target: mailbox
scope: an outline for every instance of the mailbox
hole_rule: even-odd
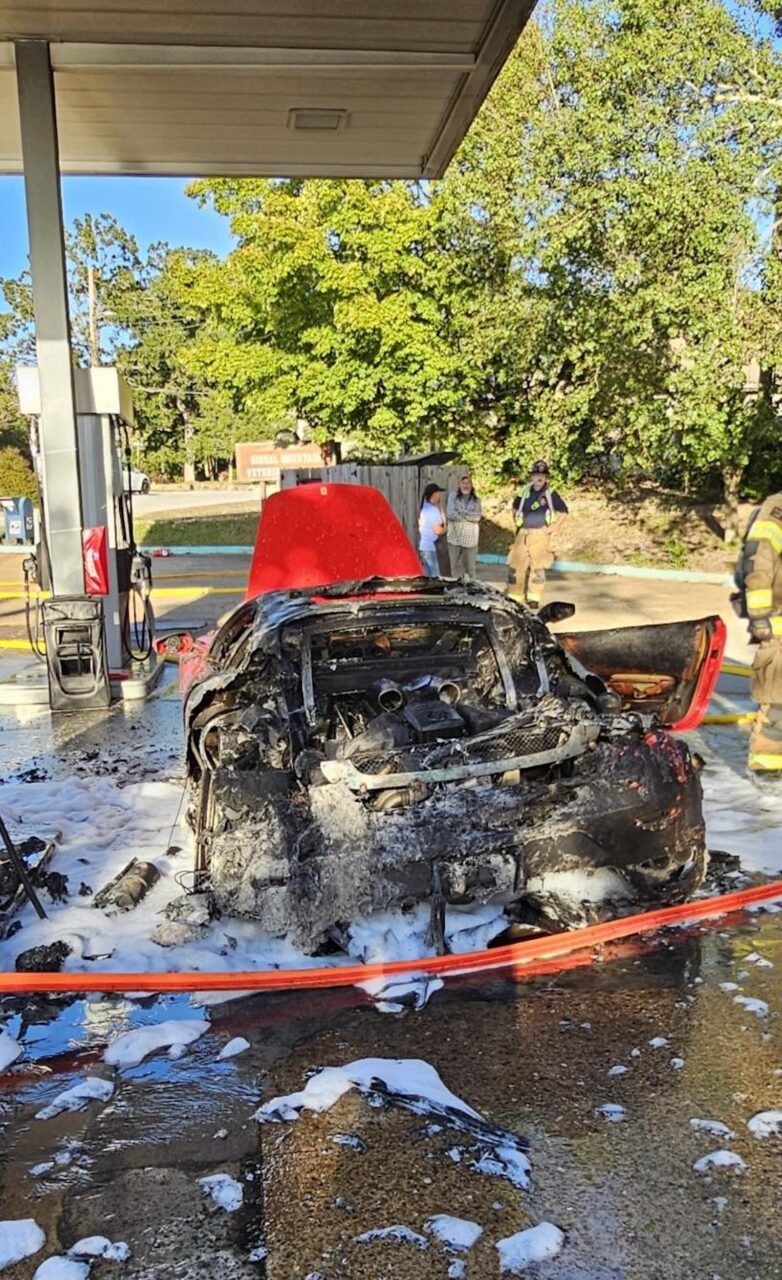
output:
[[[24,497],[4,498],[0,500],[2,504],[4,521],[3,531],[5,541],[9,543],[32,544],[34,540],[34,528],[33,505],[31,499]]]

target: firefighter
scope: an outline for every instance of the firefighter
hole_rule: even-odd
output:
[[[767,498],[749,527],[741,561],[741,568],[751,640],[759,645],[753,665],[752,697],[760,706],[750,739],[748,764],[750,769],[759,773],[782,774],[782,492]]]
[[[554,557],[551,547],[551,534],[567,517],[568,507],[559,494],[548,486],[549,468],[545,460],[538,460],[531,467],[529,483],[518,488],[513,504],[513,512],[517,533],[508,557],[509,573],[508,594],[515,599],[520,600],[534,610],[539,609],[546,580],[546,570],[552,565]]]

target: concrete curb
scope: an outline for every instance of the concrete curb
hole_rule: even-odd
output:
[[[585,562],[555,561],[551,568],[557,573],[585,573],[687,582],[699,582],[733,587],[733,577],[729,574],[718,574],[695,571],[658,569],[651,567],[641,567],[622,565],[603,565]],[[148,554],[164,551],[173,556],[182,555],[252,555],[252,546],[173,546],[165,548],[144,545],[140,549]],[[490,565],[506,565],[508,557],[486,553],[477,555],[478,563]]]
[[[624,565],[607,565],[556,560],[552,566],[552,571],[563,573],[581,573],[684,582],[696,582],[733,587],[734,583],[732,575],[683,570],[670,570],[659,568]],[[165,556],[214,556],[218,555],[235,556],[251,556],[254,548],[248,545],[204,546],[165,546],[145,544],[139,548],[143,553],[154,555],[163,552]],[[477,556],[478,563],[488,565],[507,565],[507,556],[482,553]],[[32,547],[13,547],[0,545],[0,554],[30,554]]]
[[[217,555],[242,555],[251,556],[254,548],[250,546],[233,545],[219,546],[175,546],[163,547],[158,544],[143,544],[139,549],[144,553],[152,555],[162,552],[167,556],[194,555],[198,556]]]
[[[564,573],[584,573],[687,582],[697,582],[730,586],[734,585],[732,575],[683,570],[668,570],[660,568],[625,565],[604,565],[587,562],[553,561],[552,571]],[[477,562],[485,564],[505,565],[508,557],[486,553],[477,555]]]

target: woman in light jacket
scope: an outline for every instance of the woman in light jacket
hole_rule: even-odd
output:
[[[419,516],[419,554],[426,576],[440,577],[436,545],[437,539],[445,530],[445,519],[442,507],[442,497],[444,490],[435,483],[430,483],[424,488]]]
[[[447,522],[447,538],[450,556],[451,572],[453,577],[476,576],[476,560],[479,538],[479,529],[481,517],[481,503],[474,489],[470,474],[466,473],[460,478],[457,490],[449,493],[446,506]]]

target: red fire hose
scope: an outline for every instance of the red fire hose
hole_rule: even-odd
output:
[[[454,976],[483,971],[509,970],[514,978],[524,978],[531,961],[550,961],[636,934],[645,933],[669,926],[722,916],[782,896],[782,879],[731,893],[630,916],[597,925],[476,952],[370,964],[235,972],[102,973],[98,972],[0,973],[0,994],[31,993],[142,992],[163,993],[203,991],[282,991],[353,986],[373,979],[423,975]]]

